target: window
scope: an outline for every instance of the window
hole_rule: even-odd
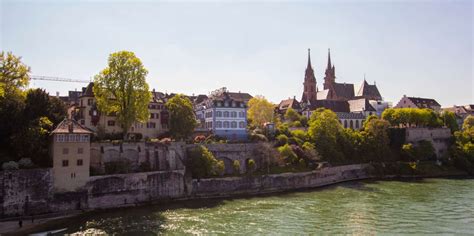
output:
[[[235,118],[236,116],[237,118],[237,114],[234,110],[232,113],[231,111],[231,117]]]
[[[216,124],[216,128],[222,128],[222,122],[221,121],[217,121]]]
[[[231,124],[231,128],[237,128],[237,122],[236,121],[232,121]]]
[[[115,121],[111,120],[110,119],[107,123],[108,126],[115,126]]]
[[[224,113],[224,117],[229,117],[229,112],[228,111],[224,111],[223,115]]]
[[[359,129],[359,120],[356,120],[355,127],[357,129]]]
[[[81,135],[81,141],[84,142],[89,142],[89,135]]]
[[[222,112],[221,111],[217,111],[216,113],[216,117],[222,117]]]
[[[217,107],[221,107],[222,105],[222,103],[221,102],[217,102]]]
[[[63,154],[68,154],[69,153],[69,149],[67,148],[63,148],[62,153]]]
[[[228,107],[229,105],[230,104],[226,101],[224,104],[225,107]]]
[[[236,107],[236,102],[234,100],[232,103],[232,107]]]
[[[211,120],[209,123],[209,128],[213,128],[213,122]]]
[[[147,122],[147,128],[156,128],[156,123],[152,122]]]
[[[93,99],[89,99],[88,98],[87,103],[89,106],[92,105],[93,101]]]
[[[150,113],[150,119],[154,119],[155,117],[154,116],[155,114],[154,113]]]
[[[239,128],[245,128],[245,122],[241,121],[239,123]]]
[[[63,167],[67,167],[69,163],[68,160],[64,160],[63,159],[62,164]]]
[[[83,148],[78,148],[78,152],[76,153],[80,154],[83,154]]]
[[[229,122],[228,121],[224,121],[223,125],[224,123],[224,128],[229,128]]]
[[[244,107],[244,103],[240,103],[240,107],[244,108],[242,107]]]
[[[353,129],[354,128],[353,125],[353,120],[350,120],[350,128]]]
[[[83,160],[82,159],[78,159],[77,162],[77,166],[82,166],[83,164]]]
[[[348,127],[347,120],[344,120],[344,128],[347,128]]]
[[[245,113],[243,112],[239,112],[239,117],[244,118],[245,117]]]
[[[155,119],[159,119],[159,113],[155,113]]]

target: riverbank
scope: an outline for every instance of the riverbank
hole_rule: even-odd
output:
[[[121,208],[128,209],[134,209],[134,207],[147,205],[162,206],[167,206],[171,204],[175,206],[186,205],[190,202],[201,201],[207,201],[204,199],[233,199],[246,198],[254,196],[271,196],[284,193],[316,189],[346,182],[351,182],[365,180],[408,180],[424,178],[464,178],[468,177],[466,173],[461,172],[453,173],[444,172],[437,175],[404,175],[400,176],[394,175],[389,175],[381,177],[371,176],[360,176],[356,178],[345,178],[334,181],[318,182],[318,185],[311,187],[302,187],[301,182],[298,188],[263,189],[257,192],[254,187],[247,191],[236,191],[231,194],[225,191],[231,191],[232,189],[225,190],[221,193],[210,194],[206,196],[197,195],[170,200],[163,200],[146,202],[138,204],[132,204],[122,205],[114,209],[87,210],[82,213],[73,212],[57,217],[38,219],[42,216],[36,216],[38,217],[33,224],[30,224],[27,218],[24,222],[23,228],[19,229],[17,220],[0,223],[0,234],[11,233],[20,235],[34,232],[38,232],[54,228],[55,225],[67,222],[72,218],[86,218],[98,213],[110,211],[114,211]],[[219,178],[226,183],[233,183],[236,181],[246,183],[263,183],[264,176],[259,180],[252,181],[239,179],[235,177],[229,178]],[[277,178],[290,179],[295,176],[302,176],[313,175],[315,173],[307,172],[305,173],[290,173],[280,174]],[[205,185],[214,183],[215,179],[208,180]],[[200,185],[207,181],[200,180]],[[311,182],[306,182],[306,185],[311,184]],[[271,176],[274,178],[277,176]]]

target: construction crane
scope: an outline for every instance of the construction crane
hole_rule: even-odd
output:
[[[37,76],[33,75],[29,77],[33,80],[43,80],[48,81],[65,82],[69,82],[84,83],[88,83],[91,81],[85,80],[81,80],[66,78],[57,77],[47,76]]]

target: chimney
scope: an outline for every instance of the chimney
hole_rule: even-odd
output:
[[[56,95],[56,97],[59,98],[59,92],[57,90]]]

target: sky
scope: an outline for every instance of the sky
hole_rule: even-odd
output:
[[[354,83],[358,89],[364,78],[370,83],[376,83],[384,99],[396,104],[403,95],[433,98],[444,106],[474,103],[473,37],[473,1],[468,0],[448,1],[282,1],[186,1],[172,2],[142,1],[18,1],[0,0],[0,45],[2,51],[10,51],[21,57],[24,63],[31,67],[32,75],[52,76],[83,80],[89,80],[107,66],[107,59],[110,53],[123,50],[133,51],[141,60],[149,72],[147,79],[150,87],[162,92],[191,94],[207,94],[213,90],[224,87],[231,91],[262,95],[275,103],[293,96],[301,100],[304,75],[307,62],[307,49],[311,47],[311,59],[319,89],[322,89],[328,49],[331,48],[331,58],[336,68],[336,82]],[[42,87],[52,94],[64,95],[70,90],[80,89],[87,84],[43,81],[32,81],[29,87]]]

